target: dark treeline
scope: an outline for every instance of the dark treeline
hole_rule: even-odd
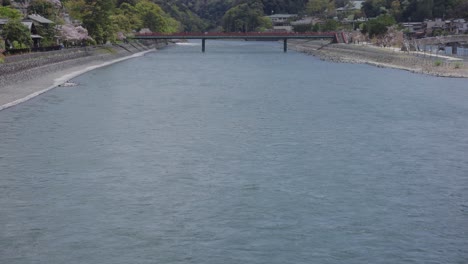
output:
[[[395,20],[400,22],[407,21],[422,21],[426,19],[443,18],[468,18],[468,0],[366,0],[363,5],[362,10],[367,17],[375,17],[384,14],[388,14],[393,16]]]

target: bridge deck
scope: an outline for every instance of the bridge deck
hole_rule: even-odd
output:
[[[167,34],[157,33],[137,34],[132,38],[137,39],[202,39],[202,52],[205,52],[205,43],[207,39],[246,39],[259,40],[278,40],[282,39],[284,41],[283,48],[284,52],[287,52],[287,39],[322,39],[326,38],[331,39],[335,42],[340,42],[340,39],[344,39],[344,36],[340,35],[336,32],[306,33],[277,33],[273,32],[263,33],[258,32],[240,33],[231,33],[208,32],[204,33],[181,33]]]
[[[179,33],[169,34],[155,33],[137,34],[132,38],[139,39],[305,39],[309,38],[313,39],[322,38],[336,38],[336,32],[326,32],[324,33],[259,33]]]

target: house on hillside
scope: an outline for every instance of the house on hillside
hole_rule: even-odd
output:
[[[464,19],[456,19],[452,21],[450,21],[451,29],[451,33],[456,34],[468,34],[468,22]]]
[[[0,18],[0,33],[3,27],[9,20],[8,18]]]
[[[28,15],[26,18],[21,21],[22,24],[28,28],[31,34],[31,37],[33,41],[33,47],[36,48],[40,47],[40,43],[43,38],[43,36],[39,35],[38,27],[41,26],[47,29],[49,29],[53,26],[54,22],[43,17],[39,15]],[[0,32],[5,24],[8,23],[9,19],[0,18]]]
[[[282,32],[280,31],[287,32],[292,32],[293,29],[291,25],[291,21],[295,19],[299,15],[295,14],[273,14],[275,15],[267,16],[271,21],[273,26],[273,31],[277,31]]]
[[[350,1],[348,4],[343,7],[337,8],[336,11],[339,14],[348,14],[357,11],[361,10],[362,6],[365,1]]]
[[[305,17],[299,20],[293,21],[290,24],[294,26],[297,25],[314,25],[319,19],[311,17]]]
[[[422,22],[405,22],[400,24],[402,25],[402,26],[405,30],[407,35],[411,37],[414,37],[419,38],[424,36],[425,34],[425,24]]]
[[[432,36],[434,32],[440,31],[444,31],[448,29],[447,24],[447,22],[439,18],[434,19],[436,20],[428,20],[424,21],[425,31],[425,35],[428,36]]]
[[[28,15],[27,18],[22,21],[23,24],[27,25],[30,30],[31,34],[31,37],[33,41],[33,47],[37,48],[40,47],[40,43],[43,36],[39,35],[38,27],[42,26],[43,28],[48,29],[52,29],[54,22],[39,15],[35,14],[31,15]]]

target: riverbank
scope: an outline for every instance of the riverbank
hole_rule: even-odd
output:
[[[291,40],[290,47],[297,51],[306,53],[317,57],[323,60],[337,62],[367,64],[379,67],[393,68],[405,70],[418,73],[444,77],[451,77],[468,78],[468,66],[466,62],[460,59],[446,56],[437,56],[428,54],[413,52],[404,52],[393,49],[377,47],[370,45],[338,44],[329,44],[325,41]]]
[[[143,55],[165,45],[166,44],[158,44],[144,45],[137,43],[125,44],[108,46],[71,49],[67,49],[58,51],[39,53],[32,53],[7,57],[4,64],[0,64],[0,111],[26,101],[65,83],[69,80],[88,71],[111,64]]]

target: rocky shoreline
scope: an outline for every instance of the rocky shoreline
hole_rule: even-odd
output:
[[[402,52],[394,49],[382,48],[369,45],[339,44],[333,44],[323,41],[291,40],[290,47],[297,51],[306,53],[317,57],[323,60],[344,63],[350,63],[367,64],[380,67],[392,68],[406,70],[411,72],[443,77],[447,77],[468,78],[468,66],[466,62],[460,59],[443,56],[435,57],[428,54]]]

